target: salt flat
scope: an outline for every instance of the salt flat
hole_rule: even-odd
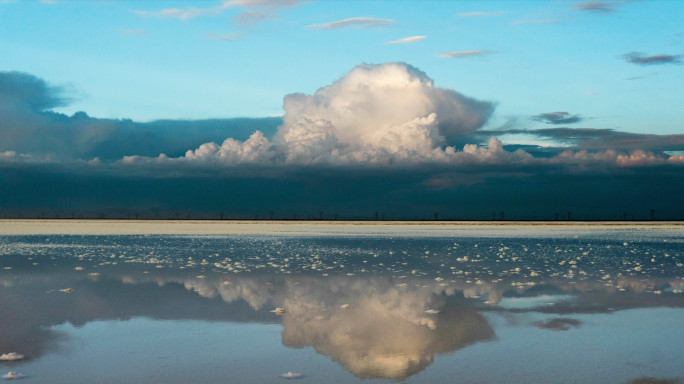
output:
[[[518,222],[514,221],[498,222],[476,221],[443,222],[413,221],[236,221],[172,220],[80,220],[58,219],[36,220],[7,220],[0,220],[0,235],[166,235],[291,235],[328,236],[401,235],[407,233],[424,236],[475,236],[490,237],[494,236],[557,235],[580,234],[619,230],[656,231],[664,233],[684,233],[684,222],[583,222],[579,221],[571,222]]]

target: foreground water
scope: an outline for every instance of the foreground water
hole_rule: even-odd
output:
[[[25,360],[0,361],[1,374],[13,371],[26,375],[22,381],[42,383],[266,383],[287,380],[280,375],[294,371],[302,382],[405,381],[419,383],[673,383],[684,378],[684,226],[675,224],[647,225],[421,225],[205,223],[0,222],[0,354],[15,352],[26,356]]]

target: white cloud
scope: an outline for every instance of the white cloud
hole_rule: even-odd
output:
[[[186,152],[184,158],[190,160],[209,161],[213,161],[217,160],[221,162],[234,164],[235,163],[262,163],[270,159],[272,154],[269,150],[271,145],[261,131],[257,131],[245,141],[241,142],[228,137],[220,146],[212,142],[203,144],[194,151],[190,150]]]
[[[468,98],[451,90],[435,87],[432,79],[418,69],[404,63],[389,63],[378,65],[363,64],[356,67],[335,83],[320,89],[313,95],[294,94],[286,96],[284,101],[285,117],[277,137],[280,143],[287,146],[297,138],[292,129],[309,121],[325,121],[329,123],[328,133],[335,135],[340,149],[338,159],[343,162],[382,162],[396,160],[409,160],[435,158],[435,150],[440,151],[447,137],[461,136],[472,132],[485,123],[493,109],[493,104]],[[323,150],[331,152],[327,145]]]
[[[394,20],[390,19],[373,18],[363,17],[355,17],[337,21],[314,25],[311,25],[306,28],[320,30],[326,30],[346,28],[366,28],[379,27],[387,25],[394,22]]]
[[[128,157],[122,160],[123,164],[170,162],[193,162],[231,164],[249,163],[272,164],[410,164],[430,162],[462,164],[467,163],[495,163],[499,161],[529,161],[532,156],[522,151],[506,152],[497,139],[491,139],[488,148],[466,145],[461,152],[452,147],[443,148],[446,139],[470,134],[485,123],[493,110],[493,104],[469,98],[452,90],[436,87],[426,74],[404,62],[377,65],[363,64],[356,67],[336,82],[320,89],[312,95],[292,94],[285,97],[283,122],[272,143],[258,131],[244,142],[228,138],[222,144],[206,143],[176,159],[162,157],[155,159],[139,157]]]
[[[217,15],[223,11],[223,7],[193,8],[187,8],[183,9],[177,8],[169,8],[156,11],[144,11],[136,10],[134,12],[142,16],[148,17],[167,18],[177,18],[181,20],[186,20],[207,15]]]
[[[422,35],[420,36],[413,36],[402,38],[392,41],[387,42],[387,44],[401,44],[414,43],[418,41],[422,40],[426,38],[426,36]]]
[[[681,163],[682,156],[672,156],[666,157],[654,154],[653,152],[641,150],[636,150],[626,153],[622,153],[615,150],[610,150],[591,152],[584,150],[577,151],[567,150],[548,160],[551,163],[576,164],[596,163],[613,164],[622,167],[628,167],[651,166],[667,164],[676,164]]]

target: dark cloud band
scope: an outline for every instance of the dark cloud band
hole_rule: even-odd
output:
[[[681,55],[671,55],[665,54],[649,56],[639,52],[631,52],[626,54],[621,57],[628,62],[639,65],[650,65],[673,64],[682,64]]]

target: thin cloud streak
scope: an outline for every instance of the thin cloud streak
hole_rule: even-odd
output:
[[[609,13],[613,12],[620,2],[610,1],[612,2],[604,1],[585,1],[573,5],[574,8],[581,11],[585,11],[597,13]]]
[[[664,135],[624,132],[611,129],[581,128],[557,127],[553,128],[533,129],[518,129],[496,130],[489,131],[480,129],[475,135],[488,136],[515,135],[531,135],[556,142],[573,146],[574,149],[598,151],[609,150],[638,151],[636,150],[659,152],[684,150],[684,134],[674,134]]]
[[[223,7],[212,7],[210,8],[189,8],[185,9],[173,8],[164,9],[157,11],[147,11],[135,10],[134,13],[145,17],[168,18],[176,18],[182,20],[187,20],[198,17],[208,15],[218,15],[223,11]]]
[[[487,50],[465,50],[463,51],[449,51],[440,53],[438,56],[444,58],[463,58],[475,56],[479,56],[488,55],[494,52]]]
[[[420,36],[413,36],[402,38],[393,41],[389,41],[385,44],[402,44],[413,43],[417,42],[426,38],[426,36],[422,35]]]
[[[337,21],[307,26],[308,29],[321,30],[329,30],[347,28],[375,28],[385,26],[396,21],[391,19],[360,17],[355,17]]]
[[[228,0],[217,6],[200,8],[194,7],[186,8],[182,9],[178,8],[169,8],[156,11],[135,10],[134,13],[146,17],[169,18],[176,18],[182,20],[186,20],[202,16],[217,15],[221,14],[226,10],[234,7],[251,8],[256,7],[264,9],[274,10],[278,8],[290,7],[299,4],[301,0]]]
[[[674,55],[662,54],[658,55],[648,56],[640,52],[632,52],[622,55],[622,58],[628,62],[639,65],[649,65],[672,64],[682,64],[681,55]]]
[[[255,26],[265,20],[272,19],[276,19],[277,15],[271,13],[251,12],[244,12],[233,16],[232,20],[241,27],[246,28],[250,28]]]
[[[579,114],[573,115],[567,112],[551,112],[549,113],[544,113],[533,116],[532,117],[533,120],[546,123],[555,125],[564,124],[571,124],[579,122],[583,120],[583,119]]]

